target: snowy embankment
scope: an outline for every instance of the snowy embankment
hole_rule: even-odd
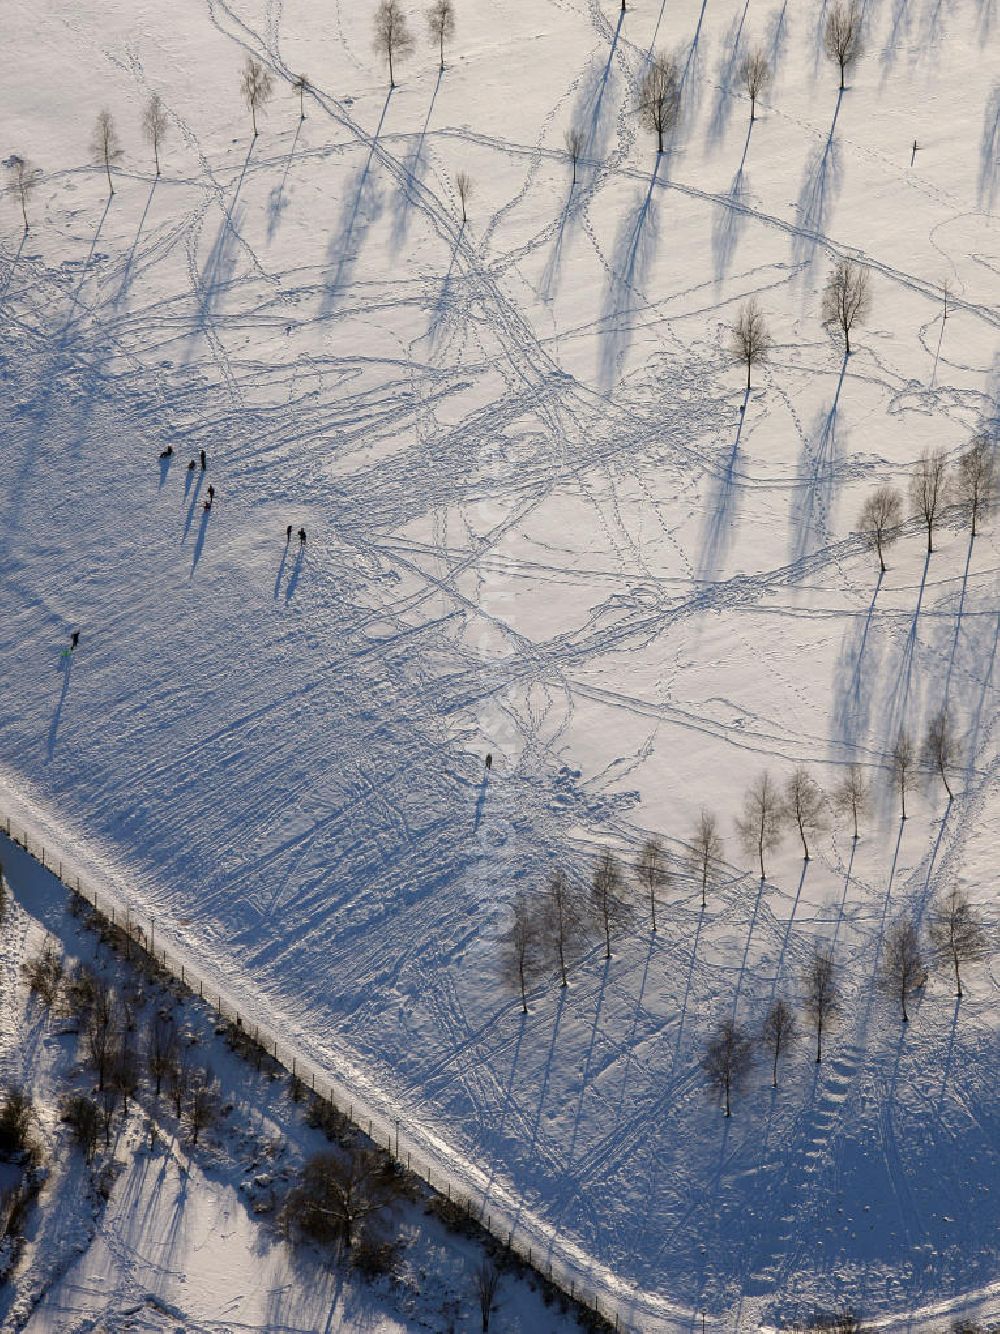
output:
[[[23,56],[2,93],[10,142],[46,168],[23,242],[11,210],[3,244],[0,773],[40,836],[130,906],[234,1000],[403,1127],[415,1147],[595,1281],[641,1294],[621,1312],[651,1330],[705,1311],[720,1325],[811,1316],[815,1305],[933,1324],[941,1307],[995,1311],[1000,1198],[995,961],[973,967],[961,1007],[935,975],[905,1032],[876,986],[885,928],[955,882],[994,920],[993,853],[998,832],[995,525],[975,540],[952,515],[928,561],[915,528],[893,546],[884,580],[851,529],[871,487],[887,478],[904,487],[922,449],[957,452],[998,417],[1000,301],[995,8],[986,0],[868,0],[868,49],[841,98],[820,41],[826,5],[732,0],[652,5],[464,3],[444,75],[420,46],[389,97],[371,43],[371,6],[180,0],[174,5],[55,3],[13,15],[9,49]],[[593,851],[610,843],[630,857],[648,831],[662,832],[677,870],[654,938],[639,915],[607,963],[595,941],[563,990],[538,981],[526,1017],[501,976],[499,943],[515,888],[538,889],[556,864],[587,877]],[[797,1048],[775,1094],[761,1073],[726,1122],[706,1096],[699,1061],[708,1029],[724,1013],[753,1025],[774,994],[798,1003],[801,971],[817,941],[835,943],[844,1004],[822,1067]],[[808,865],[788,837],[760,884],[732,832],[745,787],[765,764],[782,780],[803,762],[829,793],[849,762],[873,776],[881,798],[856,847],[842,821],[817,839]],[[962,738],[953,804],[928,780],[902,825],[885,774],[901,722],[918,737],[944,703]],[[633,111],[648,51],[676,52],[683,75],[683,121],[658,164]],[[872,275],[873,310],[848,359],[818,318],[828,265],[838,254],[858,258]],[[745,404],[725,332],[750,294],[765,308],[776,343]],[[719,813],[727,861],[704,913],[682,859],[702,805]],[[84,154],[99,106],[113,110],[126,145],[110,202]],[[279,90],[253,143],[237,88],[247,50],[273,69]],[[742,53],[764,46],[776,75],[753,126],[734,78]],[[170,113],[162,176],[154,180],[137,127],[154,88]],[[571,124],[587,137],[575,187],[562,142]],[[474,179],[468,226],[461,227],[453,181],[461,169]],[[287,77],[310,76],[305,121]],[[307,546],[285,545],[286,524],[306,526]],[[58,656],[76,626],[82,646],[68,665]],[[185,468],[204,447],[209,473]]]

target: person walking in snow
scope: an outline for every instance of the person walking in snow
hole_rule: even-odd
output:
[[[491,753],[487,753],[485,760],[485,767],[488,771],[492,769],[493,758]]]
[[[196,462],[193,458],[189,461],[188,468],[188,472],[194,472],[196,468]]]
[[[159,458],[162,460],[171,458],[174,452],[172,446],[168,445],[165,449],[160,452]]]
[[[286,544],[290,543],[291,538],[293,529],[293,524],[288,524],[286,531]]]
[[[75,650],[79,642],[80,632],[76,630],[71,633],[70,648],[71,652]]]
[[[200,453],[201,470],[206,472],[207,468],[207,458],[205,450],[201,448]]]
[[[298,531],[298,536],[300,544],[304,545],[306,541],[306,531],[304,527],[300,527]]]
[[[215,491],[214,485],[210,485],[207,489],[207,493],[209,505],[214,501]]]

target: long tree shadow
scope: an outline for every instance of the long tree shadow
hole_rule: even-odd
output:
[[[181,543],[185,542],[190,532],[196,510],[198,505],[200,492],[205,476],[204,471],[198,471],[197,479],[191,492],[185,519]]]
[[[573,1128],[566,1156],[568,1168],[573,1164],[576,1144],[583,1115],[583,1107],[587,1091],[589,1074],[597,1039],[601,1013],[610,971],[610,959],[604,962],[589,1045],[581,1076],[580,1094],[574,1120]]]
[[[221,294],[230,284],[235,268],[236,258],[231,243],[239,240],[244,211],[239,199],[254,148],[254,141],[251,141],[231,199],[223,212],[223,218],[197,283],[196,333],[204,333],[214,317]]]
[[[961,1006],[961,999],[956,996],[950,1028],[946,1057],[942,1071],[941,1085],[938,1097],[937,1113],[938,1119],[943,1115],[945,1097],[951,1075],[957,1032],[957,1022]]]
[[[905,721],[911,692],[913,668],[921,608],[926,585],[931,553],[926,552],[916,604],[895,675],[890,678],[893,682],[889,689],[883,710],[883,716],[887,725],[886,734],[890,746],[894,743]]]
[[[291,147],[286,158],[281,179],[270,191],[267,204],[267,242],[271,243],[281,223],[284,211],[287,207],[285,192],[291,165],[294,159],[303,123],[301,117],[297,124]]]
[[[848,747],[854,747],[866,733],[871,704],[871,686],[875,672],[865,673],[865,654],[877,599],[885,575],[880,569],[872,597],[863,622],[857,617],[852,617],[851,626],[852,633],[846,631],[835,673],[833,715],[835,737]]]
[[[462,238],[461,230],[456,231],[447,269],[430,312],[426,337],[432,346],[438,342],[447,326],[450,318],[454,311],[455,298],[454,291],[456,283],[455,275],[458,262],[458,254]]]
[[[22,230],[18,246],[11,260],[4,278],[3,286],[0,290],[0,303],[5,301],[26,244],[28,233]]]
[[[843,357],[833,400],[829,409],[820,415],[811,432],[804,437],[797,462],[796,488],[790,510],[790,559],[794,562],[801,560],[828,540],[831,509],[833,504],[837,457],[837,417],[840,398],[846,375],[847,353]]]
[[[749,398],[749,390],[745,390],[735,441],[715,481],[712,493],[706,508],[706,517],[696,573],[696,578],[701,582],[711,582],[717,579],[735,534],[739,497],[739,476],[736,466]]]
[[[970,533],[965,564],[963,574],[961,588],[948,664],[944,689],[943,708],[947,711],[950,698],[951,686],[958,648],[967,593],[970,567],[974,541]]]
[[[73,658],[72,653],[67,657],[61,658],[59,669],[63,678],[60,692],[54,713],[51,721],[47,739],[47,763],[53,759],[63,709],[70,686]]]
[[[715,94],[709,117],[707,141],[710,146],[717,145],[725,134],[732,111],[738,66],[741,56],[742,36],[750,0],[746,0],[743,10],[732,22],[722,42],[724,53],[717,73]]]
[[[835,133],[844,93],[839,89],[833,118],[825,141],[814,151],[806,165],[796,203],[798,229],[793,236],[792,249],[796,264],[811,261],[817,253],[817,243],[824,235],[833,198],[840,185],[841,177],[840,155]]]
[[[553,1027],[548,1052],[546,1056],[537,1109],[530,1137],[529,1147],[533,1150],[537,1144],[540,1126],[550,1078],[555,1061],[556,1045],[567,995],[567,988],[560,987],[553,1023]]]
[[[647,189],[637,197],[632,209],[627,213],[619,230],[610,264],[610,273],[600,323],[599,354],[599,381],[603,391],[610,395],[633,338],[633,322],[640,308],[647,304],[641,290],[655,253],[657,234],[654,191],[660,166],[660,155],[657,156]]]
[[[415,200],[413,186],[419,183],[424,169],[423,152],[430,120],[443,77],[443,71],[439,69],[424,121],[413,149],[403,160],[402,165],[405,173],[399,183],[399,188],[396,194],[396,205],[390,232],[390,243],[392,251],[397,252],[405,242]]]
[[[736,246],[739,232],[746,221],[746,205],[748,201],[748,186],[744,169],[752,131],[752,122],[748,127],[740,164],[734,176],[724,201],[716,204],[712,234],[712,247],[716,284],[720,283],[728,272]]]
[[[378,148],[380,136],[392,96],[391,88],[387,94],[375,132],[369,143],[369,151],[362,166],[357,173],[353,185],[345,191],[344,204],[339,221],[331,237],[327,252],[327,262],[332,271],[323,291],[320,312],[322,319],[332,315],[341,294],[348,282],[359,251],[368,231],[381,212],[381,201],[373,182],[372,165]]]

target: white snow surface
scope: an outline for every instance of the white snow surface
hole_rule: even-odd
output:
[[[932,1324],[952,1311],[998,1314],[1000,1206],[996,960],[970,968],[962,1005],[935,974],[906,1029],[875,985],[886,926],[957,881],[996,922],[998,549],[992,523],[975,542],[950,511],[930,559],[916,525],[893,547],[885,579],[851,528],[872,485],[906,479],[922,449],[959,450],[1000,421],[1000,21],[995,0],[867,0],[867,51],[842,96],[823,52],[821,0],[667,0],[619,7],[590,0],[463,0],[441,77],[417,7],[408,7],[419,42],[391,95],[370,38],[373,5],[296,0],[47,0],[9,14],[1,97],[8,143],[44,166],[24,240],[11,199],[2,238],[0,756],[5,805],[82,874],[128,903],[248,1013],[273,1027],[385,1118],[400,1117],[411,1146],[649,1330],[780,1321],[850,1304],[888,1326]],[[662,832],[677,867],[654,938],[640,913],[607,965],[595,943],[563,991],[543,978],[524,1018],[499,966],[511,895],[563,864],[583,878],[603,845],[631,856],[649,831]],[[699,1061],[708,1029],[726,1013],[754,1026],[772,995],[795,996],[815,941],[835,944],[845,1003],[819,1067],[804,1040],[774,1093],[761,1069],[726,1121],[706,1095]],[[780,779],[805,761],[829,791],[849,762],[866,766],[882,794],[856,848],[842,820],[817,839],[809,864],[789,836],[760,883],[732,832],[745,786],[765,765]],[[915,734],[946,704],[963,740],[953,804],[929,778],[902,824],[886,780],[886,753],[904,720]],[[683,72],[683,122],[659,163],[634,111],[650,50],[674,52]],[[875,303],[847,361],[819,316],[830,261],[843,255],[869,267]],[[776,344],[746,403],[726,329],[749,294],[766,309]],[[728,862],[704,914],[683,857],[700,807],[720,813]],[[124,143],[112,200],[86,149],[99,107],[113,111]],[[247,51],[272,69],[277,91],[253,143],[238,78]],[[745,50],[768,50],[777,75],[752,127],[734,74]],[[142,105],[155,88],[171,119],[158,181],[139,130]],[[571,123],[586,133],[576,187],[562,141]],[[475,181],[464,228],[453,182],[460,169]],[[285,524],[306,525],[307,546],[285,545]],[[306,120],[289,81],[307,72]],[[184,471],[203,447],[209,473]]]

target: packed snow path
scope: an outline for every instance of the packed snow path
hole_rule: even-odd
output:
[[[512,1221],[647,1293],[637,1311],[708,1312],[727,1323],[811,1313],[814,1303],[900,1317],[983,1291],[998,1273],[997,967],[973,969],[961,1008],[936,978],[902,1035],[894,1007],[874,990],[884,928],[956,879],[995,915],[997,560],[992,526],[974,543],[951,515],[929,562],[915,525],[893,549],[885,579],[851,528],[872,485],[906,477],[922,448],[957,450],[998,419],[1000,298],[998,17],[992,0],[869,0],[867,53],[842,96],[822,49],[823,3],[632,4],[467,2],[442,75],[423,34],[390,96],[371,44],[371,6],[180,0],[173,7],[53,0],[14,17],[3,109],[11,145],[45,167],[23,240],[11,200],[3,237],[2,576],[0,761],[21,802],[241,1003],[335,1070],[348,1061],[416,1143],[524,1212]],[[639,914],[606,966],[596,943],[562,994],[549,978],[534,988],[526,1019],[499,970],[510,897],[561,863],[586,878],[596,848],[636,849],[647,831],[662,832],[679,865],[655,939]],[[930,782],[902,827],[888,789],[856,849],[842,823],[820,839],[806,870],[790,837],[760,885],[732,834],[744,788],[765,764],[780,778],[805,761],[828,790],[849,761],[880,777],[901,721],[917,735],[945,701],[961,730],[965,767],[949,811]],[[754,1024],[772,994],[795,996],[815,939],[835,941],[846,1001],[821,1068],[801,1044],[774,1096],[761,1072],[724,1123],[698,1068],[706,1032],[724,1012]],[[830,258],[847,255],[869,266],[875,306],[848,362],[818,318]],[[661,160],[634,115],[643,64],[652,48],[675,52],[683,74],[683,124]],[[701,805],[719,812],[728,863],[705,913],[680,862]],[[748,294],[765,308],[777,343],[746,401],[725,331]],[[85,156],[91,123],[107,104],[126,144],[112,196]],[[277,88],[255,142],[237,90],[247,52],[269,65]],[[753,126],[735,76],[745,50],[767,49],[777,76]],[[170,111],[159,180],[138,126],[152,89]],[[571,124],[586,138],[575,187],[562,139]],[[463,169],[476,186],[463,227],[453,179]],[[290,79],[308,73],[305,121]]]

